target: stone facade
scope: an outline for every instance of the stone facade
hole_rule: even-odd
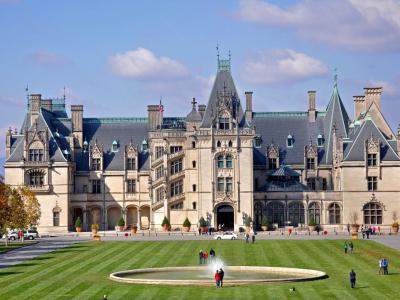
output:
[[[272,227],[303,226],[313,219],[324,227],[345,230],[350,214],[356,212],[359,217],[358,222],[386,227],[391,225],[393,213],[400,211],[400,181],[399,134],[395,135],[384,118],[380,109],[381,88],[366,88],[363,96],[354,96],[355,116],[351,121],[340,98],[336,82],[326,111],[316,111],[316,91],[308,91],[308,110],[303,112],[252,112],[253,92],[245,92],[246,106],[244,112],[230,72],[230,60],[219,60],[216,79],[207,105],[197,105],[196,100],[192,99],[192,109],[186,117],[165,117],[163,105],[148,105],[148,118],[85,118],[83,105],[72,105],[70,118],[65,109],[65,99],[44,99],[38,94],[29,96],[28,111],[20,132],[7,132],[5,174],[6,183],[15,186],[29,185],[36,193],[41,205],[42,215],[39,226],[40,232],[65,232],[73,229],[75,220],[79,216],[83,222],[83,230],[90,230],[90,224],[99,224],[101,229],[113,230],[120,217],[124,218],[128,228],[136,225],[143,229],[159,229],[164,216],[168,217],[173,228],[180,228],[187,216],[195,229],[201,216],[212,226],[240,230],[247,216],[252,217],[254,227],[259,227],[264,215]]]

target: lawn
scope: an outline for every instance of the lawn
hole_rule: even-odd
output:
[[[33,243],[31,242],[23,242],[25,243],[17,242],[9,242],[7,247],[6,247],[4,242],[0,242],[0,253],[2,253],[13,250],[14,249],[30,245]]]
[[[254,245],[246,244],[242,241],[185,241],[133,242],[93,242],[77,244],[39,257],[15,267],[0,270],[0,299],[102,299],[103,294],[107,294],[111,300],[120,299],[286,299],[396,299],[400,293],[400,252],[371,241],[355,241],[355,254],[344,254],[342,248],[343,241],[327,240],[300,241],[280,240],[275,241],[259,240]],[[201,249],[210,249],[212,246],[228,265],[259,265],[307,268],[321,270],[329,275],[328,279],[318,281],[294,283],[239,286],[217,289],[213,287],[195,287],[133,285],[111,282],[108,277],[111,272],[141,267],[182,266],[196,265],[198,261],[197,253]],[[389,276],[378,275],[378,259],[384,255],[389,259]],[[357,272],[357,288],[353,290],[349,287],[348,273],[352,267]],[[288,290],[293,286],[297,287],[295,293]]]

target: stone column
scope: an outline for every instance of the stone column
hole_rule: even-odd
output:
[[[138,229],[141,229],[141,223],[140,216],[141,218],[140,214],[140,210],[141,209],[137,208],[137,223]]]
[[[85,231],[89,231],[89,228],[90,224],[88,224],[88,209],[86,208],[84,209],[83,210],[83,221],[82,219],[83,225],[83,230]]]

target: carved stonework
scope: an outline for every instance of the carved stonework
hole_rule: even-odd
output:
[[[305,156],[308,158],[315,158],[317,155],[317,146],[313,144],[311,144],[305,147]]]
[[[102,158],[103,156],[103,145],[98,146],[97,141],[96,139],[95,145],[92,147],[91,152],[91,157],[96,159],[98,158]]]
[[[370,138],[366,141],[367,153],[371,154],[376,153],[378,153],[380,148],[380,144],[379,140],[375,139],[371,136],[371,138]]]
[[[137,157],[138,147],[138,146],[131,143],[128,145],[127,145],[125,150],[126,152],[126,157],[129,158],[135,158]]]
[[[272,145],[268,146],[267,151],[267,157],[270,158],[278,158],[279,156],[279,149],[277,145],[271,144]]]

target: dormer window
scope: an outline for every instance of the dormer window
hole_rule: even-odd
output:
[[[368,154],[368,166],[377,166],[377,154],[375,153],[371,154]]]
[[[86,139],[85,140],[83,143],[83,150],[85,153],[88,149],[88,145],[89,145]]]
[[[43,149],[29,149],[29,161],[42,162],[43,160],[44,154]]]
[[[294,139],[292,135],[290,133],[287,137],[287,147],[291,148],[292,146],[293,148],[294,140]]]
[[[141,146],[142,146],[141,149],[142,147],[142,151],[147,151],[148,149],[148,143],[146,139],[144,139]]]
[[[119,146],[117,141],[115,139],[112,144],[112,146],[111,151],[114,152],[118,152],[118,150]]]
[[[317,146],[319,147],[323,147],[323,142],[324,142],[323,138],[321,134],[319,134],[317,138]]]
[[[227,117],[220,117],[219,120],[219,129],[224,130],[229,130],[230,126],[229,118]]]
[[[262,144],[262,141],[261,136],[256,136],[254,142],[256,148],[260,148]]]

